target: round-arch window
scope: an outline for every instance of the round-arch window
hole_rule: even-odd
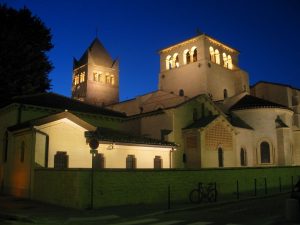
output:
[[[224,161],[223,150],[220,146],[218,149],[218,161],[219,167],[224,167]]]
[[[270,148],[269,143],[264,141],[264,143],[263,141],[260,145],[261,163],[270,163]]]
[[[240,160],[241,166],[246,166],[247,164],[247,157],[246,150],[243,148],[241,148],[240,155]]]

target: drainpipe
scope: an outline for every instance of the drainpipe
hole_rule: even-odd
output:
[[[20,104],[18,108],[17,120],[17,124],[20,124],[22,120],[22,112],[23,104]]]

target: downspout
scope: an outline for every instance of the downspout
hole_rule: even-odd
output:
[[[32,135],[31,141],[32,139],[31,148],[31,159],[29,173],[30,171],[29,178],[30,176],[29,185],[29,199],[32,199],[33,190],[34,190],[33,186],[34,184],[34,180],[35,160],[35,143],[36,139],[35,130],[32,126],[31,128],[31,137]]]
[[[22,112],[23,104],[20,104],[18,108],[17,119],[17,124],[20,124],[22,120]]]

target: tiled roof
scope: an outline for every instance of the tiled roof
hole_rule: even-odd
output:
[[[232,126],[242,128],[248,129],[252,129],[253,131],[253,128],[247,124],[247,123],[237,116],[235,115],[230,114],[228,118],[227,116],[227,118],[231,124]]]
[[[95,137],[100,141],[117,142],[122,143],[143,144],[150,145],[171,146],[175,147],[177,146],[175,143],[146,137],[142,136],[137,136],[120,131],[102,127],[98,127],[96,131],[95,132],[91,132],[87,131],[86,136],[91,136]]]
[[[268,84],[275,85],[279,86],[286,87],[300,91],[300,88],[292,86],[293,85],[279,83],[266,81],[260,81],[258,82],[253,85],[251,85],[251,89],[260,84]]]
[[[288,109],[287,107],[270,101],[256,97],[250,95],[246,95],[230,108],[230,110],[231,110],[250,109],[251,108],[283,108]]]
[[[220,115],[211,115],[213,116],[209,116],[202,118],[201,118],[195,121],[191,124],[184,128],[183,127],[183,131],[185,129],[189,129],[198,128],[205,127],[217,118]]]
[[[85,103],[78,100],[73,99],[57,94],[53,93],[49,92],[51,93],[43,93],[32,95],[22,96],[18,97],[14,97],[11,101],[4,104],[1,107],[8,105],[12,103],[16,103],[51,108],[65,110],[80,112],[98,114],[109,116],[120,117],[125,117],[125,114],[108,109],[101,107]]]

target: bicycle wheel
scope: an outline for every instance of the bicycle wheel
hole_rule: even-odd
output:
[[[207,197],[208,201],[211,202],[216,202],[217,198],[217,190],[213,189],[209,189],[211,190],[208,190]]]
[[[189,199],[191,203],[199,203],[200,201],[200,196],[199,191],[198,189],[194,189],[190,192],[189,197]]]

